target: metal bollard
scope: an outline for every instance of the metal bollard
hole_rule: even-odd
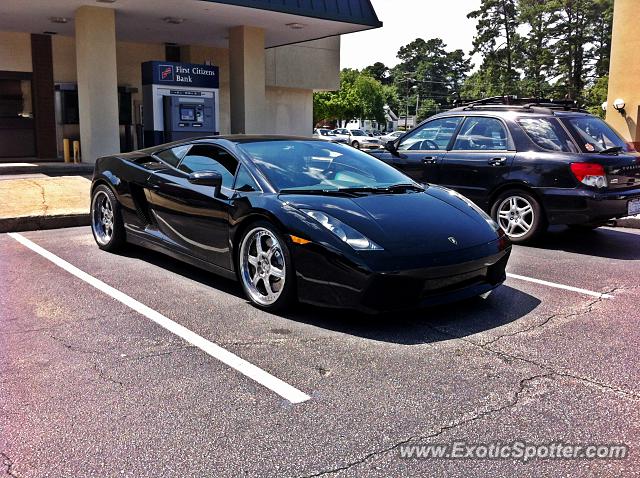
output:
[[[81,161],[80,148],[80,142],[76,140],[74,141],[73,142],[73,159],[74,163],[80,163]]]
[[[71,162],[70,151],[70,141],[68,138],[64,138],[63,141],[63,152],[64,162],[67,163]]]

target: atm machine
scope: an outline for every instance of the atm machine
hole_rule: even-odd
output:
[[[143,101],[143,132],[144,148],[168,142],[200,136],[219,134],[219,71],[217,66],[169,62],[151,61],[142,64]]]

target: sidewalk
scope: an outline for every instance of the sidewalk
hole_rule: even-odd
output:
[[[0,162],[0,175],[38,174],[42,174],[59,176],[64,175],[70,176],[77,175],[92,175],[94,164],[78,163],[79,164],[59,162]]]
[[[3,179],[0,175],[0,233],[42,229],[47,229],[85,225],[89,224],[90,190],[91,180],[87,177],[73,176],[46,177],[42,173],[14,179]]]
[[[78,165],[59,163],[40,163],[36,167],[22,166],[0,167],[0,233],[42,229],[50,229],[85,225],[89,225],[90,191],[91,181],[89,177],[94,165]],[[616,220],[616,226],[640,229],[640,215]],[[44,170],[55,176],[46,176]]]

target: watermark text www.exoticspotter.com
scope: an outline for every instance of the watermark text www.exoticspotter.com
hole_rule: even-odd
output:
[[[491,459],[496,460],[505,459],[526,462],[533,460],[566,459],[625,459],[628,455],[628,446],[624,444],[575,444],[558,441],[546,443],[529,443],[522,441],[515,441],[508,443],[497,442],[483,443],[471,443],[464,441],[455,441],[450,443],[418,445],[400,445],[400,458],[413,459]]]

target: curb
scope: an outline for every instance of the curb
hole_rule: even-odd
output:
[[[627,228],[640,229],[640,216],[633,217],[628,217],[615,220],[615,227],[622,227]]]
[[[67,163],[55,164],[48,164],[38,165],[34,167],[4,166],[0,162],[0,175],[40,174],[51,175],[69,176],[78,175],[92,175],[94,171],[94,164],[71,164]]]
[[[84,226],[90,225],[90,213],[82,213],[80,214],[59,215],[47,216],[29,216],[13,218],[0,218],[0,233],[52,229],[71,227]]]

